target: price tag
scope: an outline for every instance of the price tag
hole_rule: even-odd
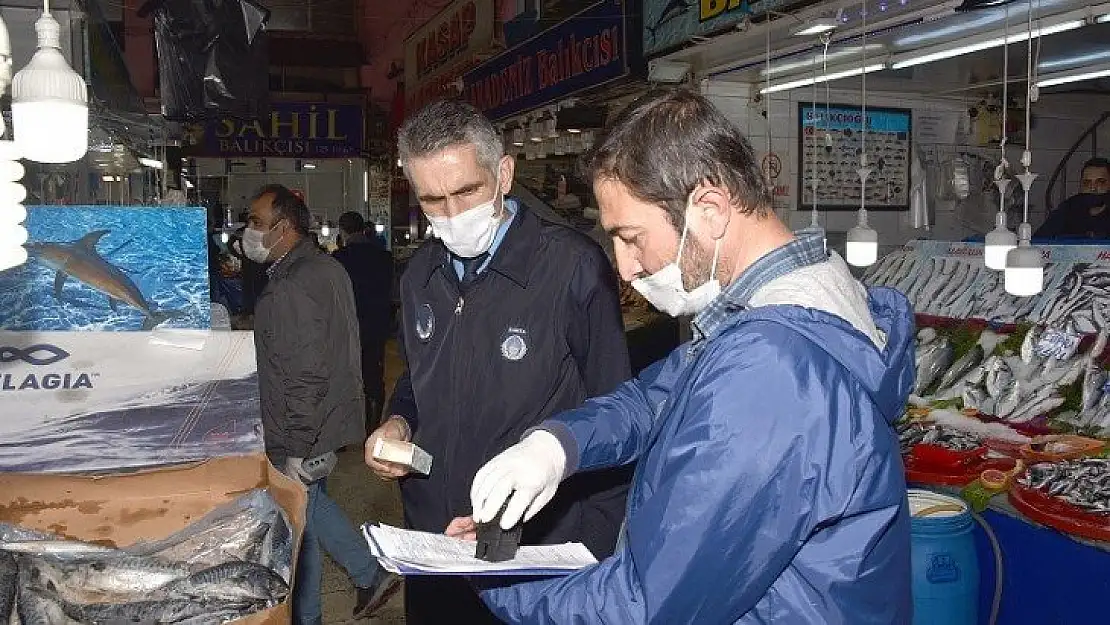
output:
[[[1058,360],[1065,360],[1072,357],[1076,352],[1082,337],[1054,329],[1048,329],[1041,336],[1034,348],[1035,354],[1043,358],[1054,358]]]

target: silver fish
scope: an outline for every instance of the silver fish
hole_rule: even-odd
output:
[[[987,371],[985,382],[985,387],[990,397],[997,398],[1007,391],[1013,383],[1015,378],[1012,371],[1007,363],[1003,359],[993,355],[985,364]]]
[[[985,355],[983,349],[980,345],[976,344],[955,362],[944,374],[939,384],[939,389],[947,389],[955,384],[981,363]]]
[[[988,394],[986,390],[980,387],[974,386],[966,386],[963,391],[962,396],[962,402],[965,408],[979,410],[984,406],[988,398]]]
[[[60,603],[43,593],[25,585],[19,589],[17,609],[21,625],[67,625],[72,622],[65,613]]]
[[[1087,458],[1079,460],[1066,461],[1057,463],[1039,463],[1031,466],[1017,481],[1030,488],[1036,489],[1089,512],[1099,514],[1110,514],[1110,462],[1102,458]]]
[[[949,340],[945,337],[941,337],[921,350],[922,354],[917,372],[917,377],[915,385],[915,393],[920,395],[930,388],[933,384],[952,363],[953,357],[953,349]]]
[[[188,567],[180,564],[163,562],[152,558],[119,555],[105,558],[82,556],[64,558],[44,556],[29,557],[28,571],[33,582],[59,594],[64,600],[77,602],[84,601],[91,596],[117,597],[150,593],[173,581],[186,577],[190,572]]]
[[[0,551],[0,623],[8,623],[12,615],[16,600],[19,571],[15,557],[8,552]]]
[[[1043,326],[1036,325],[1029,328],[1023,340],[1020,350],[1020,355],[1023,362],[1030,365],[1038,365],[1041,361],[1041,357],[1036,354],[1036,347],[1043,333]]]
[[[58,540],[34,540],[28,541],[0,543],[0,550],[16,553],[21,553],[45,555],[61,555],[104,554],[116,551],[107,547],[78,541]]]
[[[997,400],[994,413],[994,416],[1002,419],[1006,418],[1018,408],[1020,404],[1025,391],[1020,380],[1014,383],[1011,388],[1007,391]]]
[[[1103,387],[1107,380],[1107,372],[1093,362],[1086,363],[1082,385],[1082,410],[1086,411],[1094,408],[1102,397],[1103,393]]]
[[[1048,413],[1062,405],[1066,400],[1062,397],[1054,395],[1034,402],[1028,403],[1013,413],[1007,420],[1012,423],[1024,423],[1030,421],[1038,416]]]
[[[248,562],[237,562],[233,561],[203,570],[188,577],[171,583],[163,587],[160,592],[181,597],[189,597],[197,599],[217,599],[247,602],[268,602],[275,604],[283,601],[289,592],[289,586],[278,574],[266,567]]]
[[[948,303],[953,294],[963,287],[971,268],[971,263],[960,261],[956,261],[955,268],[948,283],[938,292],[927,308],[935,313],[940,311],[943,306]]]
[[[277,514],[264,540],[259,563],[274,571],[288,583],[291,579],[292,553],[292,534],[283,514]]]
[[[62,609],[67,616],[84,623],[175,623],[185,619],[200,616],[212,611],[213,607],[203,602],[190,599],[166,599],[129,602],[125,603],[96,603],[84,604],[62,603]]]
[[[57,535],[6,523],[0,522],[0,543],[32,541],[41,540],[57,540],[61,538]]]

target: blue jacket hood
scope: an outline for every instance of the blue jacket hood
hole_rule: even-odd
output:
[[[840,363],[856,378],[889,423],[894,423],[904,412],[906,398],[913,388],[916,373],[914,333],[915,325],[912,306],[903,294],[893,289],[882,287],[868,288],[869,305],[874,322],[887,339],[886,346],[881,350],[866,336],[841,318],[823,311],[787,305],[775,305],[753,309],[746,319],[760,318],[784,324],[803,335],[825,351]]]

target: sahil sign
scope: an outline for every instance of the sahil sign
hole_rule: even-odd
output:
[[[349,158],[359,156],[364,142],[363,110],[361,106],[323,103],[302,103],[272,102],[270,114],[254,121],[228,118],[216,120],[203,128],[203,138],[193,138],[204,155],[227,157]]]

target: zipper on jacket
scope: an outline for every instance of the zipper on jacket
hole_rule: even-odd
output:
[[[461,316],[465,302],[464,297],[460,295],[457,302],[454,312],[455,316]]]

